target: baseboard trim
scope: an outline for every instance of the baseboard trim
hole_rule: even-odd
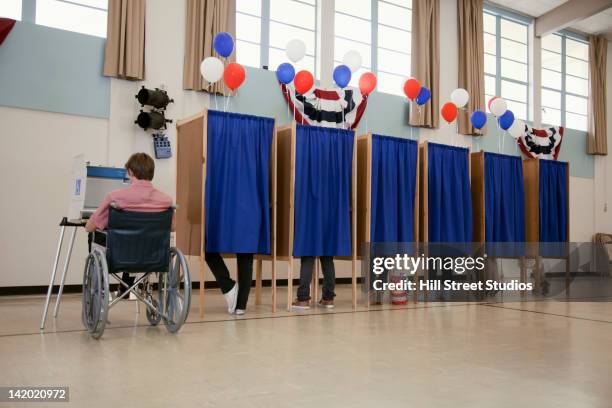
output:
[[[0,287],[0,296],[12,296],[37,295],[46,294],[49,286],[11,286],[9,287]],[[70,285],[65,285],[63,292],[66,293],[82,293],[82,285],[76,284],[72,284]],[[206,288],[209,289],[219,288],[217,281],[206,281]],[[351,284],[351,277],[336,279],[336,284]],[[263,287],[271,287],[272,282],[271,279],[265,279],[261,281]],[[277,286],[287,286],[288,279],[277,279]],[[111,284],[110,287],[111,291],[116,291],[118,288],[118,284]],[[199,282],[192,282],[192,289],[199,289]],[[55,285],[53,289],[53,294],[57,293],[59,289],[59,285]],[[294,286],[299,285],[299,280],[294,278],[293,283]],[[362,282],[362,278],[357,278],[358,284]],[[255,286],[255,280],[251,285]]]

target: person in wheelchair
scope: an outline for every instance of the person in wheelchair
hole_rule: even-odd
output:
[[[128,176],[131,182],[129,187],[112,191],[104,199],[101,204],[87,222],[85,228],[89,235],[90,252],[92,242],[105,247],[105,234],[93,234],[96,230],[105,231],[108,225],[109,209],[112,203],[122,210],[138,212],[159,212],[171,208],[174,200],[168,195],[156,189],[151,182],[154,176],[155,168],[154,160],[147,153],[133,153],[125,164]],[[131,286],[135,278],[124,272],[122,280]],[[120,284],[116,296],[120,298],[127,289]],[[175,231],[175,221],[173,215],[171,231]]]

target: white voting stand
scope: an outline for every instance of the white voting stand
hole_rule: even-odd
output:
[[[72,227],[71,234],[60,280],[60,285],[54,310],[54,317],[57,317],[67,272],[70,262],[77,229],[85,226],[86,220],[97,207],[106,194],[115,189],[128,187],[129,183],[125,169],[119,168],[95,166],[89,166],[84,159],[84,155],[80,154],[74,158],[70,183],[70,193],[67,217],[63,217],[60,223],[60,234],[52,270],[40,326],[40,330],[44,330],[45,325],[60,258],[66,227]]]

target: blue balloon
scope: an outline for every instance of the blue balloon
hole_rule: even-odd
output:
[[[276,75],[278,80],[283,84],[289,84],[293,79],[295,75],[295,70],[293,66],[289,63],[283,63],[278,66],[276,71]]]
[[[349,83],[351,79],[351,72],[349,67],[345,65],[339,65],[334,69],[333,74],[333,78],[336,84],[341,88],[345,88]]]
[[[509,110],[506,110],[506,111],[503,115],[498,118],[498,122],[500,126],[503,130],[508,130],[512,125],[515,119],[514,116],[513,112]]]
[[[229,33],[225,32],[220,32],[215,35],[213,43],[214,48],[219,55],[225,58],[229,57],[233,51],[234,45],[234,41],[232,37]]]
[[[487,116],[485,112],[478,110],[473,112],[470,118],[473,127],[477,129],[480,129],[486,124],[487,120]]]
[[[431,97],[431,93],[429,89],[423,86],[422,86],[417,97],[415,101],[416,101],[417,105],[424,105]]]

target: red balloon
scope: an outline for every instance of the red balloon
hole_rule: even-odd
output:
[[[408,99],[413,100],[417,97],[420,91],[421,87],[419,81],[413,78],[409,78],[404,84],[403,90]]]
[[[447,102],[442,106],[441,110],[441,114],[444,119],[449,123],[450,123],[455,120],[457,116],[458,110],[457,106],[453,103],[451,102]]]
[[[373,91],[377,84],[377,79],[374,74],[370,72],[365,72],[367,73],[362,74],[359,80],[359,87],[362,95],[365,96],[369,95]]]
[[[488,101],[488,106],[490,112],[492,102],[498,97],[494,96]]]
[[[313,76],[310,72],[306,70],[302,70],[297,73],[294,78],[294,84],[296,91],[300,94],[304,94],[312,88],[314,84],[314,80]]]
[[[245,71],[242,65],[235,63],[230,63],[225,67],[223,77],[224,82],[232,91],[236,89],[241,86],[245,79]]]

